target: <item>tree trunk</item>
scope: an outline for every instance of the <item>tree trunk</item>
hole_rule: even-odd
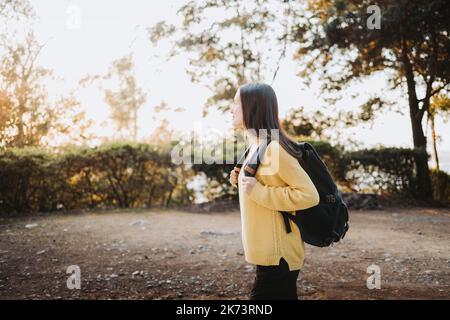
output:
[[[416,161],[417,168],[416,179],[417,188],[416,186],[416,195],[419,199],[430,200],[432,197],[432,188],[431,183],[430,172],[428,164],[428,160],[417,156]],[[414,147],[422,150],[426,152],[427,143],[422,126],[422,116],[419,115],[419,112],[414,112],[419,108],[415,106],[419,105],[418,104],[416,99],[411,106],[411,99],[410,101],[410,113],[413,136]]]
[[[439,160],[437,149],[436,136],[435,126],[434,115],[430,115],[430,120],[432,137],[433,151],[436,164],[436,168],[439,172],[440,169]]]
[[[406,44],[404,41],[402,51],[402,60],[406,78],[407,84],[409,107],[413,138],[414,147],[422,150],[426,152],[427,143],[422,126],[422,120],[424,112],[419,107],[419,102],[417,96],[413,70],[407,52]],[[416,180],[416,196],[420,199],[428,200],[432,199],[432,191],[430,173],[428,163],[428,159],[424,159],[420,157],[417,157],[416,162],[417,167]]]

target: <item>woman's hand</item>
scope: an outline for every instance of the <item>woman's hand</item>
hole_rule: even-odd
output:
[[[243,177],[242,178],[242,182],[241,182],[244,192],[248,193],[249,194],[257,182],[256,178],[252,177],[249,177],[245,176]]]
[[[238,179],[238,171],[234,169],[232,170],[231,170],[230,174],[230,178],[229,180],[231,184],[235,187],[237,187]]]

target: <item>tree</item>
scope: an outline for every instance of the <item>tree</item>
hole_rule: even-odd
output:
[[[7,22],[12,19],[19,19],[25,17],[30,17],[34,15],[34,11],[32,9],[29,2],[25,0],[0,0],[0,14],[1,22],[6,24],[2,26],[7,28]]]
[[[163,21],[159,22],[148,29],[150,39],[155,45],[164,40],[172,40],[169,58],[184,52],[188,54],[189,65],[187,71],[193,81],[206,85],[213,93],[206,103],[203,114],[207,114],[209,108],[214,107],[224,112],[228,110],[233,99],[237,86],[249,82],[262,81],[269,82],[275,80],[280,62],[286,54],[287,44],[285,36],[289,25],[288,19],[290,12],[291,3],[287,1],[283,2],[279,1],[261,0],[246,2],[235,0],[228,1],[210,0],[190,1],[177,11],[182,17],[181,26],[170,25]]]
[[[51,76],[51,71],[36,65],[36,61],[40,53],[43,46],[37,42],[32,33],[29,33],[24,43],[14,44],[2,43],[2,47],[7,53],[1,57],[0,82],[1,101],[0,108],[2,116],[0,119],[0,144],[4,146],[12,146],[21,147],[31,145],[38,145],[42,142],[42,138],[47,134],[51,126],[56,120],[58,115],[58,111],[53,109],[51,105],[47,103],[47,91],[43,85],[43,81]]]
[[[134,66],[132,56],[129,55],[113,62],[107,76],[104,78],[109,79],[117,78],[119,83],[119,87],[116,91],[108,89],[105,90],[105,99],[107,103],[111,108],[111,117],[115,122],[119,131],[127,130],[131,133],[134,140],[137,141],[138,131],[138,127],[137,123],[139,110],[146,101],[146,97],[141,88],[138,88],[134,74]]]
[[[30,32],[23,43],[2,43],[2,47],[5,53],[0,59],[2,67],[0,71],[0,147],[18,147],[44,145],[50,143],[49,139],[60,139],[59,135],[72,136],[71,142],[76,141],[91,124],[85,121],[84,113],[77,111],[79,104],[73,94],[58,97],[55,102],[49,100],[46,82],[54,78],[52,71],[37,65],[38,58],[44,46],[35,39],[34,34]]]
[[[20,147],[50,144],[51,140],[59,139],[61,135],[70,135],[72,142],[77,140],[78,138],[90,124],[85,122],[84,114],[76,110],[79,104],[72,93],[65,97],[60,95],[55,102],[50,101],[47,90],[48,82],[54,79],[52,71],[38,65],[37,62],[44,46],[36,40],[35,34],[31,31],[20,32],[24,39],[17,35],[18,28],[23,28],[23,24],[31,24],[34,20],[35,14],[27,0],[5,0],[0,2],[0,21],[1,25],[0,40],[0,147]]]
[[[376,3],[381,8],[381,29],[369,29],[366,24],[371,14],[367,12],[367,8],[374,3],[368,0],[353,0],[349,1],[331,0],[309,1],[308,11],[292,29],[290,40],[298,46],[296,57],[302,60],[301,75],[308,78],[313,74],[319,74],[324,84],[323,90],[328,93],[338,93],[356,82],[381,72],[389,77],[391,89],[406,88],[414,147],[426,150],[427,143],[422,124],[424,114],[429,112],[431,98],[441,92],[448,92],[450,80],[450,36],[450,7],[447,0],[381,0]],[[430,175],[427,161],[420,161],[418,165],[417,176],[419,180],[417,196],[428,199],[432,197]],[[385,108],[386,96],[372,97],[364,106],[369,115]]]
[[[447,122],[449,118],[450,112],[450,97],[443,95],[435,95],[432,99],[428,113],[428,123],[430,124],[434,158],[436,162],[436,168],[438,171],[440,170],[439,159],[437,148],[437,141],[439,138],[436,133],[435,124],[435,117],[440,114],[444,119],[445,122]]]
[[[352,127],[359,123],[360,115],[350,112],[339,111],[336,115],[328,116],[319,110],[309,113],[305,111],[304,107],[299,107],[290,110],[286,117],[281,122],[283,128],[294,137],[314,139],[324,141],[333,141],[336,143],[339,139],[340,129]],[[347,139],[345,143],[347,145],[352,144],[356,147],[358,143],[355,141]]]

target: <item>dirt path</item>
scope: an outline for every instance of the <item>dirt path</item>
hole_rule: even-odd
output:
[[[245,262],[241,245],[239,212],[215,213],[195,213],[153,210],[144,212],[108,212],[4,218],[0,218],[0,298],[65,299],[132,299],[246,299],[254,277],[254,267]],[[354,211],[350,213],[350,230],[343,243],[331,248],[316,248],[307,246],[307,258],[299,278],[299,294],[302,299],[395,299],[399,298],[450,299],[450,213],[448,209],[390,209],[386,211]],[[366,286],[367,266],[375,264],[381,268],[381,289],[368,290]],[[69,265],[78,265],[81,270],[81,290],[69,290],[66,285],[67,277],[66,270]]]

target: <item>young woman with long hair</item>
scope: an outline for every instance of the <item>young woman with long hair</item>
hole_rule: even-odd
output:
[[[234,129],[242,129],[250,142],[250,151],[242,166],[244,168],[259,144],[264,141],[269,142],[263,156],[262,161],[254,177],[246,177],[243,170],[237,172],[233,169],[230,175],[230,183],[238,187],[241,214],[242,234],[242,240],[246,262],[256,265],[256,274],[249,298],[253,300],[266,299],[298,299],[297,290],[297,279],[305,257],[305,247],[299,230],[291,221],[292,229],[290,233],[285,232],[283,216],[278,211],[284,211],[294,214],[296,210],[306,209],[319,204],[319,195],[312,181],[297,160],[300,155],[295,147],[295,143],[280,126],[278,115],[278,104],[276,94],[271,86],[261,83],[251,83],[240,86],[236,93],[232,112]]]

